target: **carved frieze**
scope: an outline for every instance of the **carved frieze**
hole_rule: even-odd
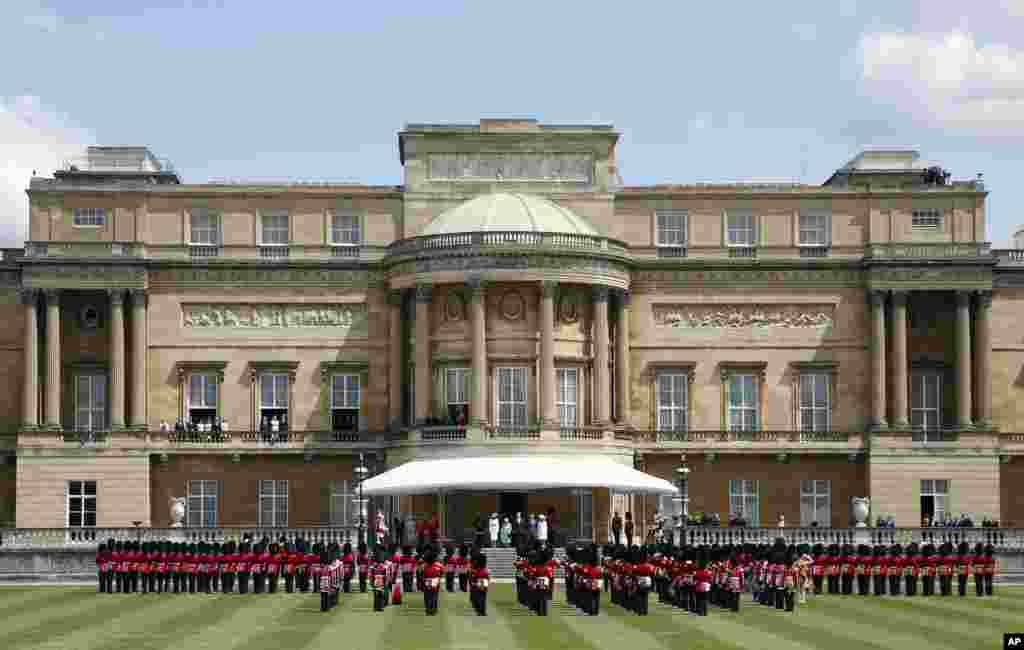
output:
[[[462,256],[441,256],[400,263],[390,267],[393,274],[429,273],[443,271],[516,270],[551,270],[576,271],[594,273],[610,273],[624,275],[628,273],[627,267],[623,264],[600,258],[576,257],[545,255],[484,255]]]
[[[23,282],[26,287],[47,288],[100,288],[105,289],[114,287],[127,288],[141,288],[145,286],[147,272],[141,268],[72,266],[30,268],[24,271]]]
[[[679,329],[728,329],[751,328],[822,328],[832,326],[834,321],[834,306],[825,304],[791,305],[736,305],[719,304],[715,305],[653,305],[654,320],[660,326]]]
[[[249,269],[243,268],[225,269],[195,268],[158,269],[150,274],[150,283],[192,286],[215,285],[302,286],[325,286],[355,288],[366,288],[380,286],[384,281],[384,275],[378,271],[331,269]]]
[[[538,180],[579,182],[590,183],[592,178],[594,162],[592,156],[581,154],[529,154],[509,153],[505,154],[436,154],[429,156],[429,177],[433,180],[455,181],[460,180]]]
[[[776,270],[754,269],[711,269],[707,270],[638,270],[633,277],[633,284],[655,284],[659,283],[689,285],[779,284],[828,285],[861,285],[865,279],[861,271],[852,269],[786,269]]]
[[[234,328],[251,329],[319,328],[339,328],[347,330],[352,334],[366,333],[367,327],[367,308],[365,304],[182,304],[182,323],[185,328],[202,329]]]

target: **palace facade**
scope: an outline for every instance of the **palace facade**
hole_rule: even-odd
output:
[[[907,149],[866,149],[822,184],[754,183],[624,186],[616,167],[617,132],[610,126],[544,125],[532,120],[485,120],[469,125],[410,124],[397,135],[403,184],[183,183],[171,166],[141,147],[91,147],[86,157],[30,184],[30,239],[23,250],[5,250],[0,268],[0,425],[0,524],[24,527],[171,525],[168,499],[187,496],[188,526],[354,525],[355,469],[362,458],[374,474],[412,459],[505,455],[610,456],[673,482],[685,454],[689,511],[739,515],[753,524],[848,526],[853,496],[871,496],[873,517],[891,515],[901,527],[960,513],[1024,523],[1024,350],[1024,252],[991,250],[985,239],[985,190],[980,180],[954,180]],[[371,508],[441,518],[446,534],[461,536],[477,513],[557,510],[564,535],[605,538],[612,513],[631,511],[642,529],[672,500],[612,493],[597,484],[590,490],[419,496],[380,499]]]

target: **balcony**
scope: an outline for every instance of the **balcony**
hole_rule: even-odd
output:
[[[753,450],[764,452],[798,450],[840,451],[850,452],[862,449],[865,443],[863,434],[859,432],[833,431],[733,431],[711,430],[673,431],[647,431],[635,431],[637,445],[655,449],[671,449],[716,450],[746,452]]]
[[[141,258],[145,256],[145,248],[142,244],[133,242],[65,242],[43,241],[28,241],[25,247],[25,258]]]
[[[824,258],[829,256],[829,246],[805,246],[799,246],[799,254],[801,258]]]
[[[757,257],[757,248],[750,246],[732,246],[728,248],[728,254],[729,258],[740,259],[753,259]]]
[[[444,234],[415,237],[395,242],[388,246],[387,251],[388,256],[399,256],[412,255],[457,249],[532,249],[558,251],[587,251],[626,254],[627,246],[622,242],[603,237],[569,233],[551,233],[520,231],[488,231]]]
[[[147,447],[156,451],[227,449],[234,451],[301,451],[313,449],[339,449],[378,448],[384,439],[384,433],[373,431],[287,431],[271,432],[249,431],[207,432],[149,432]]]
[[[990,244],[986,242],[969,242],[963,243],[941,242],[936,243],[916,242],[883,242],[866,244],[864,255],[865,259],[928,259],[971,258],[987,257],[991,256]]]
[[[289,248],[286,244],[282,246],[258,246],[258,257],[262,260],[270,262],[277,262],[286,261],[289,257]]]
[[[993,256],[998,260],[998,264],[1002,266],[1020,266],[1024,265],[1024,249],[996,249],[992,251]]]

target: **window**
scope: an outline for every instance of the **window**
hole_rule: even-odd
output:
[[[727,385],[728,391],[728,403],[727,414],[729,431],[758,431],[758,389],[757,376],[752,374],[735,374],[729,376]]]
[[[77,227],[100,227],[105,226],[107,210],[104,208],[74,208],[72,211],[73,221],[73,225]]]
[[[798,399],[799,427],[801,431],[828,431],[830,427],[831,397],[830,393],[831,377],[829,373],[821,372],[804,372],[799,374],[799,394]]]
[[[334,431],[345,431],[354,432],[359,430],[361,394],[360,376],[356,374],[336,374],[331,377],[331,396],[332,426]]]
[[[219,493],[219,480],[189,480],[186,520],[189,527],[217,527],[217,500]]]
[[[189,376],[188,391],[188,416],[190,421],[196,424],[208,422],[212,424],[217,416],[218,382],[216,375],[196,373]]]
[[[584,488],[573,489],[573,494],[575,498],[577,519],[576,533],[577,537],[587,540],[593,539],[593,501],[592,490]]]
[[[287,212],[283,211],[273,211],[262,214],[262,221],[260,245],[265,246],[283,246],[289,244],[289,216]]]
[[[95,527],[97,523],[96,515],[97,511],[97,482],[92,480],[87,481],[73,480],[67,482],[67,518],[66,523],[67,527]]]
[[[688,374],[679,372],[660,372],[657,376],[656,399],[656,408],[657,414],[656,425],[658,431],[683,431],[687,430],[688,400]]]
[[[347,481],[331,481],[331,500],[330,525],[335,526],[355,526],[359,524],[359,507],[357,502],[358,494],[354,483]]]
[[[190,211],[190,243],[193,245],[212,246],[216,246],[220,245],[220,219],[219,215],[206,208],[197,208]]]
[[[556,405],[558,410],[559,424],[560,428],[574,428],[579,426],[578,409],[578,368],[560,368],[556,370],[557,390]]]
[[[933,208],[929,209],[914,209],[912,212],[912,228],[934,229],[939,228],[941,224],[941,210]]]
[[[801,212],[799,216],[799,245],[809,247],[824,247],[829,245],[830,236],[830,223],[829,214],[822,212]]]
[[[467,422],[469,415],[470,372],[469,368],[447,368],[445,375],[445,384],[447,415],[449,421],[463,427]]]
[[[824,527],[830,526],[831,518],[831,482],[827,480],[801,480],[801,526],[808,527],[813,524]]]
[[[941,427],[941,375],[936,372],[913,372],[911,379],[911,425],[914,432],[914,440],[922,441],[937,440],[939,436]]]
[[[333,214],[331,232],[331,243],[334,245],[359,245],[361,242],[360,221],[358,215],[341,211],[337,211]]]
[[[260,480],[258,487],[258,499],[259,527],[288,527],[288,480]]]
[[[527,368],[511,368],[495,368],[497,427],[522,428],[528,426],[527,409]]]
[[[727,214],[727,242],[728,246],[739,247],[753,247],[756,243],[755,218],[753,213],[748,211],[742,211],[740,212],[731,212]]]
[[[931,523],[937,524],[943,522],[949,513],[949,480],[921,480],[921,495],[920,500],[922,520],[926,519]]]
[[[759,482],[755,480],[729,480],[730,517],[740,517],[746,520],[747,524],[754,527],[759,526]]]
[[[260,404],[260,430],[264,432],[286,431],[288,427],[288,410],[289,406],[290,378],[288,374],[282,373],[263,373],[259,376]]]
[[[660,247],[685,247],[687,243],[687,224],[688,214],[686,210],[657,210],[656,215],[656,245]]]
[[[104,429],[106,425],[106,394],[107,390],[106,375],[77,375],[76,380],[75,429],[81,431],[91,431]]]

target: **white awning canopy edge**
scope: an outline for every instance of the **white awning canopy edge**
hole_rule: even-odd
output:
[[[410,461],[363,482],[363,493],[368,496],[406,495],[461,491],[534,491],[538,490],[604,487],[621,492],[676,495],[679,490],[670,482],[650,475],[606,457],[553,457],[514,456],[502,457],[462,458]]]

